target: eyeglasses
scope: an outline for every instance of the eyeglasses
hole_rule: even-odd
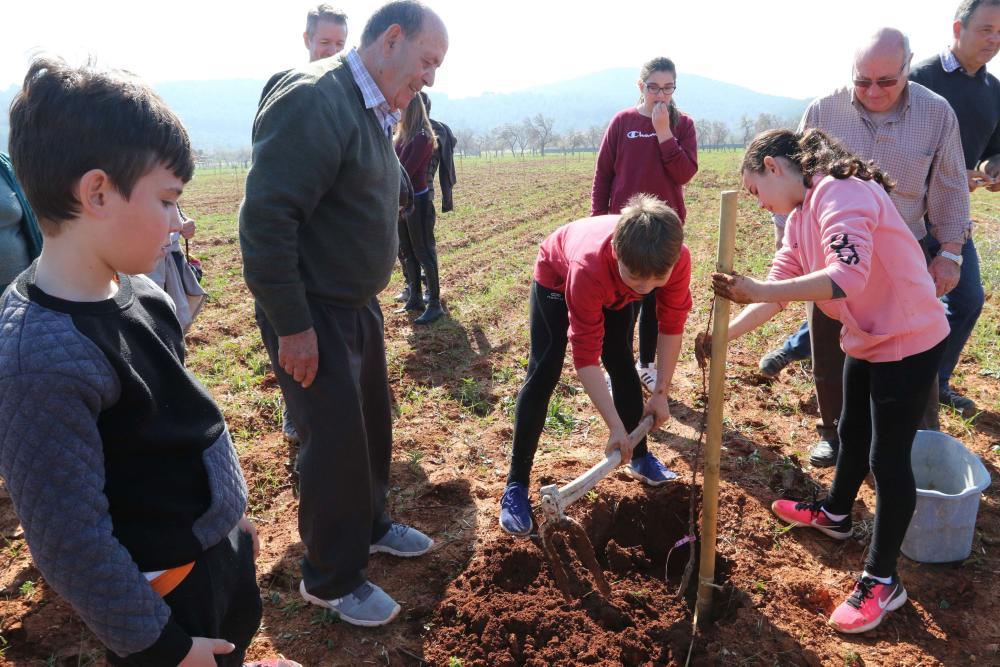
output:
[[[885,78],[881,78],[874,80],[863,78],[854,78],[853,81],[854,86],[860,89],[866,90],[874,84],[883,89],[893,88],[898,82],[910,59],[905,59],[899,71],[895,77]]]
[[[668,95],[673,93],[676,89],[676,85],[672,84],[669,84],[665,86],[660,86],[648,84],[644,84],[646,92],[652,95],[657,95],[661,93]]]

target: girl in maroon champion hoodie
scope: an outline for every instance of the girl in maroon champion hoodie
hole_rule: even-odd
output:
[[[600,148],[593,182],[591,215],[618,214],[632,196],[639,193],[651,194],[664,201],[676,211],[683,224],[687,212],[683,200],[683,188],[698,171],[696,134],[693,120],[678,110],[672,96],[676,88],[676,67],[670,59],[660,56],[643,65],[638,83],[640,98],[638,104],[616,114],[609,125]],[[639,361],[636,368],[643,383],[651,392],[656,382],[655,360],[657,324],[654,293],[642,300],[639,321]]]

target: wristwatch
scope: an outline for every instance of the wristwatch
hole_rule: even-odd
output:
[[[942,250],[943,251],[939,251],[938,256],[943,257],[956,263],[961,268],[963,261],[962,255]]]

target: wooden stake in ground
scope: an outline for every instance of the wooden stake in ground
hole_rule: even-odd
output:
[[[709,618],[714,587],[721,446],[725,383],[725,376],[730,310],[730,301],[717,296],[714,302],[712,340],[709,379],[709,387],[704,458],[701,545],[698,593],[694,620],[696,624],[702,624]],[[722,191],[721,199],[718,253],[716,272],[732,273],[734,256],[738,193],[734,191]]]

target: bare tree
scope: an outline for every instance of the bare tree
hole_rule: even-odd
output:
[[[695,129],[697,140],[699,150],[709,147],[713,144],[713,134],[711,126],[712,121],[710,121],[703,119],[695,120]]]
[[[779,118],[773,114],[762,112],[757,117],[754,122],[754,133],[755,135],[768,130],[781,127],[783,124]]]
[[[590,145],[595,151],[599,149],[602,140],[606,129],[600,126],[594,125],[586,130],[586,137]]]
[[[712,143],[718,146],[722,146],[728,143],[729,133],[729,128],[723,121],[713,121],[710,126],[710,130],[712,137]]]
[[[525,148],[530,149],[533,156],[538,146],[537,141],[536,131],[530,118],[526,117],[519,123],[519,127],[523,141],[521,152],[523,157],[523,152]]]
[[[500,148],[502,157],[503,148],[509,148],[513,157],[518,147],[521,145],[521,132],[515,124],[508,123],[494,129],[494,134],[497,144]]]
[[[745,115],[743,115],[740,120],[739,126],[742,131],[742,139],[744,146],[749,144],[754,135],[754,129],[755,125],[754,120]]]
[[[728,143],[729,135],[729,129],[724,122],[713,120],[696,121],[696,130],[699,146],[703,146],[707,148],[717,147],[721,147]]]
[[[487,151],[491,150],[495,142],[495,137],[493,133],[483,133],[475,135],[474,136],[473,140],[477,150],[477,154],[481,155],[483,151]]]
[[[553,118],[544,116],[542,113],[538,113],[534,118],[528,121],[533,130],[532,137],[534,143],[538,148],[542,157],[545,157],[545,150],[547,146],[552,144],[554,120]]]
[[[562,137],[562,147],[571,151],[571,153],[575,154],[578,148],[586,147],[588,139],[585,133],[578,130],[571,130]]]
[[[524,156],[524,151],[533,145],[534,128],[529,118],[525,118],[521,123],[511,125],[519,150],[521,158]]]
[[[471,154],[474,146],[476,146],[476,141],[477,137],[475,132],[472,130],[462,128],[455,131],[456,147],[463,156]]]

